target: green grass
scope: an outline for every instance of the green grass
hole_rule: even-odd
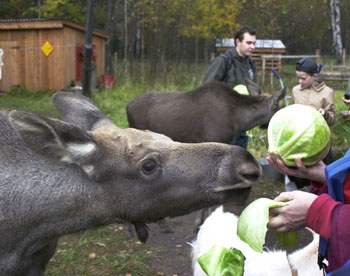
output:
[[[58,114],[55,109],[51,101],[51,98],[54,92],[55,91],[46,91],[28,92],[27,90],[18,88],[12,90],[8,93],[4,95],[0,96],[0,110],[3,111],[8,112],[15,109],[22,110],[32,111],[49,117],[53,117],[57,118]]]
[[[110,225],[100,229],[87,231],[84,233],[69,235],[61,238],[56,252],[49,264],[46,273],[47,276],[59,276],[63,275],[70,276],[76,275],[83,276],[93,275],[100,276],[110,275],[121,276],[129,275],[138,276],[156,275],[157,273],[147,266],[148,261],[158,252],[151,249],[146,245],[141,243],[135,238],[127,240],[124,233],[124,226],[120,225]]]

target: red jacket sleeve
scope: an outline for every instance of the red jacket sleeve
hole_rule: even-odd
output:
[[[338,205],[342,205],[343,204],[334,200],[327,194],[321,194],[318,198],[314,200],[308,211],[306,221],[306,226],[312,229],[323,237],[328,240],[330,236],[331,232],[332,224],[332,216],[335,209]]]

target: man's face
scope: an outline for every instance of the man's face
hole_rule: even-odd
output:
[[[311,87],[315,80],[316,80],[317,76],[316,74],[311,75],[308,73],[301,71],[296,71],[296,73],[298,80],[299,84],[300,84],[302,89],[308,88]]]
[[[251,56],[252,55],[255,48],[256,41],[256,37],[255,35],[251,35],[247,32],[245,33],[244,33],[242,41],[239,41],[239,39],[236,40],[236,48],[238,55],[242,56],[243,57]]]

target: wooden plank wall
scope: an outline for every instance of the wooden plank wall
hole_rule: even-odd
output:
[[[263,64],[261,56],[268,55],[276,56],[281,55],[286,51],[284,49],[262,48],[256,48],[254,51],[252,58],[255,62],[258,70],[261,71],[263,68]],[[274,57],[276,58],[266,59],[265,64],[265,71],[270,72],[272,71],[270,70],[274,68],[279,72],[281,72],[282,68],[282,60],[279,58]]]
[[[20,86],[32,91],[43,89],[55,89],[59,87],[64,87],[63,79],[59,72],[63,72],[63,68],[61,64],[61,52],[60,45],[62,41],[59,28],[52,30],[22,30],[0,31],[0,47],[4,49],[4,65],[3,69],[4,73],[4,79],[11,80],[9,84],[2,84],[1,87],[6,91],[16,86]],[[54,51],[47,57],[41,52],[40,48],[46,40],[49,40],[51,44],[55,47]],[[14,48],[11,44],[15,44],[18,49]],[[14,76],[12,72],[18,72]],[[16,63],[12,61],[16,59]],[[11,61],[7,59],[10,57]]]
[[[43,89],[58,90],[67,87],[76,76],[76,55],[75,50],[76,44],[85,44],[85,32],[79,29],[75,29],[70,26],[64,25],[64,28],[23,29],[23,24],[21,29],[0,30],[0,46],[4,51],[3,61],[4,65],[2,68],[3,73],[0,82],[0,91],[8,91],[14,87],[20,86],[32,91]],[[105,39],[94,35],[93,38],[93,43],[96,47],[96,56],[97,76],[99,77],[103,74],[104,70]],[[53,52],[48,56],[44,55],[40,49],[43,44],[47,39],[54,47]]]

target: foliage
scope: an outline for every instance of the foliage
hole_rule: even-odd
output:
[[[217,0],[106,0],[95,0],[94,17],[94,25],[110,34],[112,46],[108,51],[111,56],[116,50],[120,58],[127,50],[129,58],[135,57],[140,58],[140,53],[136,53],[136,49],[142,49],[142,56],[151,58],[155,61],[151,71],[155,72],[160,59],[193,60],[200,58],[206,62],[211,52],[215,51],[214,42],[217,37],[227,37],[232,38],[239,26],[250,25],[257,29],[257,37],[264,39],[281,39],[286,46],[288,54],[314,54],[316,49],[320,49],[324,53],[332,54],[332,37],[329,0],[246,0],[242,1],[234,0],[229,1]],[[2,0],[0,4],[0,19],[39,18],[39,2],[41,17],[50,18],[61,18],[85,24],[87,0],[42,0],[38,1],[24,0]],[[342,40],[349,53],[350,47],[349,36],[350,1],[340,1]],[[125,33],[124,8],[125,1],[127,5],[127,37]]]
[[[310,0],[294,0],[290,1],[280,0],[247,0],[244,4],[242,11],[238,20],[244,24],[249,24],[257,27],[257,34],[258,38],[271,39],[281,39],[286,46],[288,53],[293,54],[315,54],[315,49],[322,48],[330,49],[331,44],[330,23],[329,8],[328,1]],[[252,18],[251,14],[258,14],[260,15]]]
[[[197,0],[189,2],[190,1],[183,0],[181,4],[180,3],[181,10],[186,10],[186,13],[183,15],[179,25],[180,29],[180,33],[186,37],[201,38],[226,37],[232,36],[232,31],[238,27],[236,20],[237,15],[240,11],[241,8],[240,1],[234,0],[230,1],[214,0]]]
[[[77,4],[77,1],[71,0],[45,0],[41,6],[41,9],[42,17],[47,18],[54,18],[69,19],[75,22],[85,24],[86,18],[86,9],[79,4]]]

